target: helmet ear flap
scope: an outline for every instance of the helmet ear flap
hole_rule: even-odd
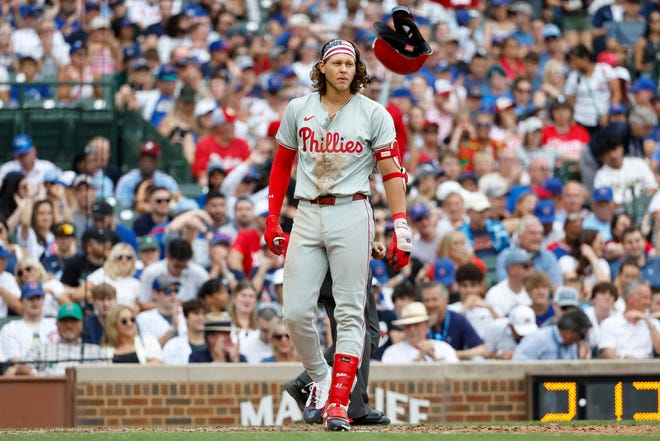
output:
[[[411,74],[418,71],[426,61],[432,50],[419,31],[408,8],[398,7],[393,10],[393,18],[395,30],[380,22],[374,22],[374,27],[377,37],[374,41],[373,46],[375,56],[385,67],[394,72],[403,75]]]

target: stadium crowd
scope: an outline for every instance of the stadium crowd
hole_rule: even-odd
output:
[[[279,120],[289,100],[313,90],[309,74],[323,42],[337,36],[357,43],[373,80],[362,93],[382,103],[394,119],[400,156],[408,174],[408,220],[415,233],[411,264],[396,272],[385,260],[372,260],[373,291],[378,307],[382,338],[373,359],[388,363],[502,359],[650,358],[660,354],[660,151],[660,5],[657,1],[621,0],[475,1],[458,9],[448,1],[265,0],[227,1],[133,0],[0,0],[0,102],[14,108],[29,100],[55,99],[61,106],[102,96],[90,82],[111,76],[119,86],[114,102],[120,111],[136,110],[181,151],[200,194],[184,196],[178,181],[160,169],[161,147],[155,140],[142,143],[137,168],[128,171],[112,160],[110,139],[93,137],[64,172],[39,153],[29,133],[16,136],[11,147],[14,159],[0,166],[0,318],[18,316],[0,329],[0,362],[8,363],[7,375],[32,374],[61,375],[66,367],[79,362],[149,363],[236,362],[264,363],[298,360],[281,317],[283,261],[264,244],[268,176]],[[410,7],[433,52],[420,72],[404,77],[388,72],[372,54],[373,22],[389,20],[389,11],[398,4]],[[371,175],[376,240],[386,245],[391,241],[392,225],[380,176]],[[281,217],[289,231],[297,207],[291,188]],[[318,323],[324,345],[332,344],[327,317],[319,310]],[[37,82],[47,78],[65,83],[51,87]],[[133,215],[128,225],[119,214],[128,208]]]

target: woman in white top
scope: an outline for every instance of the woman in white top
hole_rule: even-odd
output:
[[[54,209],[51,201],[46,199],[36,201],[33,205],[28,203],[22,214],[21,221],[17,228],[17,242],[21,247],[25,248],[30,256],[38,260],[45,254],[47,256],[53,253],[51,248],[54,244],[55,238],[51,231],[54,221]]]
[[[232,293],[230,303],[228,307],[228,312],[232,320],[234,331],[233,340],[238,339],[239,344],[243,345],[243,342],[249,342],[251,333],[260,332],[257,328],[257,294],[250,281],[246,280],[241,280]]]
[[[107,283],[113,286],[117,293],[117,304],[130,306],[135,312],[139,311],[137,300],[140,284],[139,280],[134,277],[136,261],[136,257],[134,249],[128,244],[124,243],[117,243],[111,250],[103,266],[91,274],[87,280],[94,285],[98,285],[102,283]]]
[[[57,317],[59,306],[62,304],[67,304],[72,302],[62,283],[48,274],[43,266],[37,259],[30,257],[26,257],[16,264],[14,273],[16,278],[17,283],[20,288],[26,283],[31,282],[41,282],[45,295],[42,313],[42,317]]]
[[[585,229],[580,234],[575,242],[571,246],[571,253],[559,259],[558,264],[565,280],[577,277],[583,278],[584,287],[582,292],[588,300],[591,296],[591,290],[596,283],[611,281],[610,267],[607,261],[603,257],[604,245],[600,233],[595,230]]]

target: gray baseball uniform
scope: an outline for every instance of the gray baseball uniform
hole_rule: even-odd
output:
[[[285,111],[276,139],[283,147],[298,151],[297,179],[294,197],[300,200],[291,234],[284,270],[284,319],[305,368],[315,380],[322,378],[328,370],[313,319],[320,288],[329,267],[333,277],[333,292],[336,304],[335,315],[337,326],[336,352],[361,357],[364,337],[364,309],[366,288],[369,276],[369,262],[374,234],[372,209],[365,197],[370,192],[369,177],[375,166],[374,151],[390,146],[395,138],[393,120],[383,106],[360,94],[353,95],[332,120],[321,103],[319,92],[292,100]],[[323,196],[335,196],[334,200]]]

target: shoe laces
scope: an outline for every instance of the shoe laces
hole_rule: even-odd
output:
[[[325,405],[327,401],[332,381],[332,377],[329,372],[326,377],[322,380],[318,382],[314,382],[310,383],[306,386],[310,392],[306,403],[306,407],[314,406],[317,409],[322,409]]]

